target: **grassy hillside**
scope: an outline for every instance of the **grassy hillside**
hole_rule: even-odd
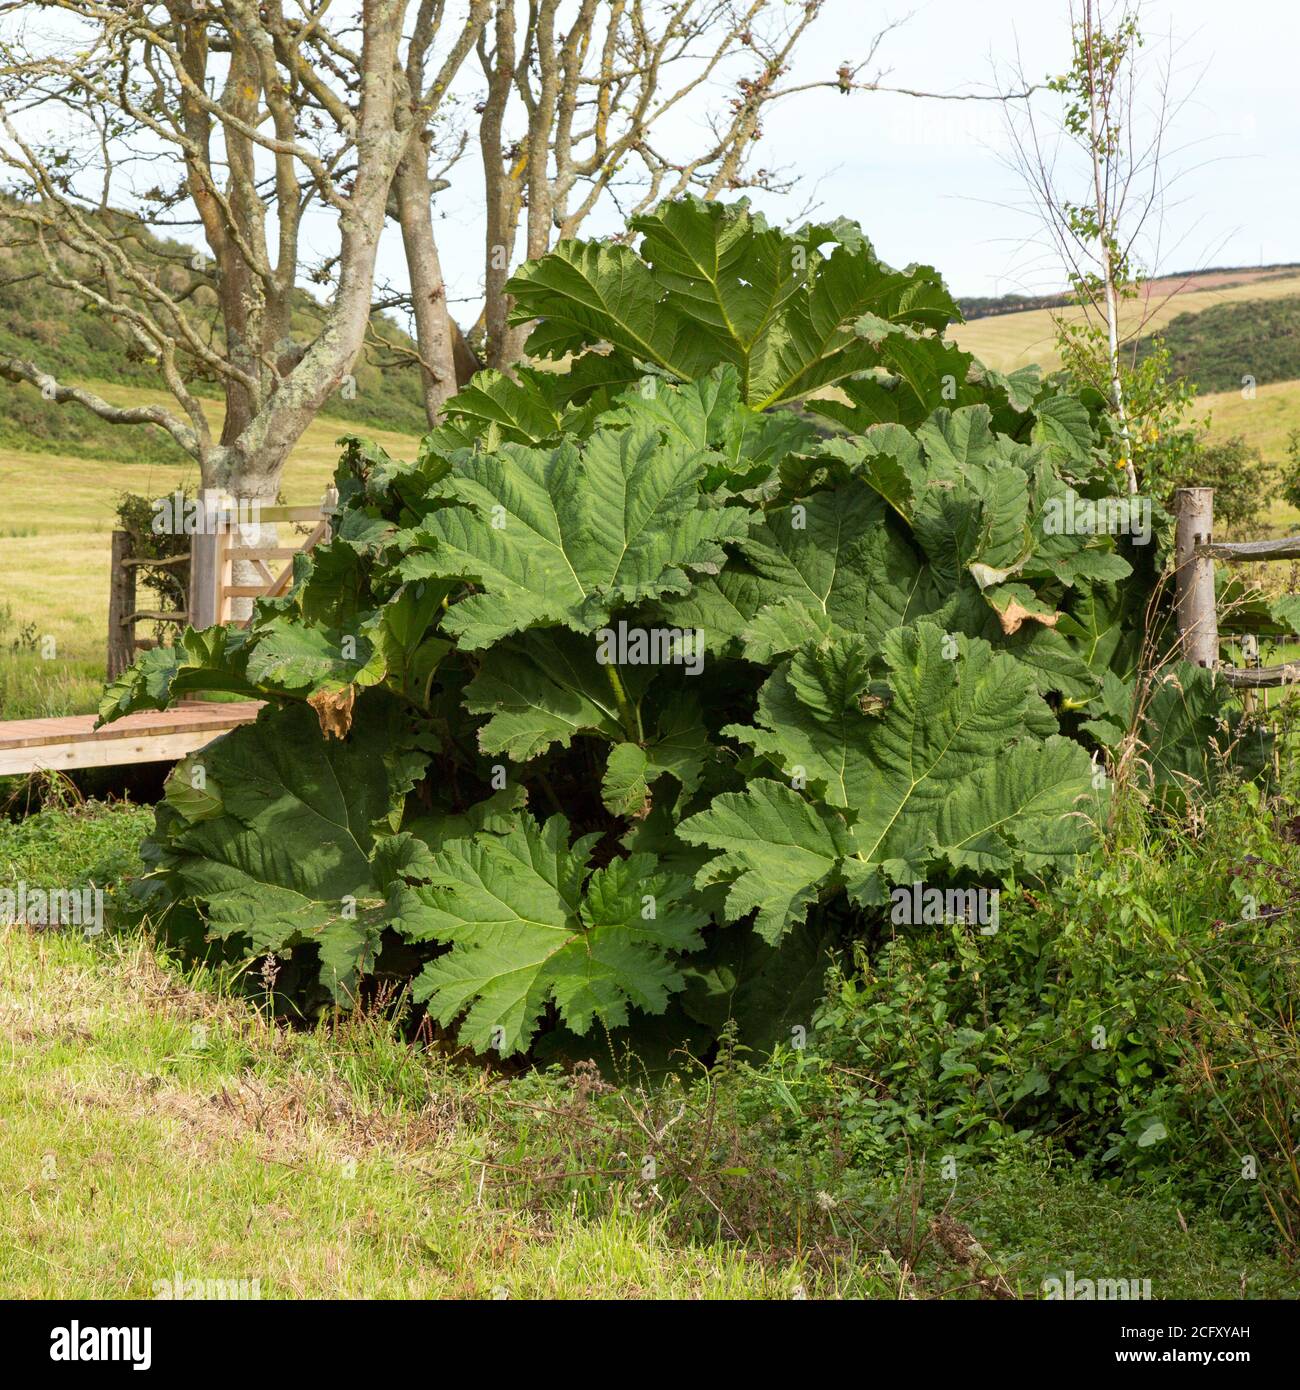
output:
[[[1239,391],[1248,376],[1258,385],[1300,379],[1300,296],[1277,299],[1253,299],[1213,304],[1199,312],[1180,313],[1163,328],[1159,335],[1170,352],[1173,373],[1194,383],[1203,392]],[[1153,338],[1150,334],[1136,344],[1139,360],[1153,351]]]
[[[1253,399],[1244,397],[1240,389],[1205,394],[1198,398],[1198,406],[1210,420],[1212,438],[1226,438],[1239,433],[1261,450],[1266,458],[1279,459],[1284,457],[1289,431],[1300,427],[1300,381],[1287,380],[1258,387]]]
[[[1078,320],[1083,312],[1076,308],[1034,310],[982,318],[956,327],[950,334],[959,345],[993,367],[1004,371],[1035,362],[1048,371],[1060,365],[1055,349],[1055,319]],[[1214,306],[1250,301],[1260,302],[1291,298],[1300,294],[1300,274],[1244,284],[1187,289],[1175,294],[1153,290],[1150,295],[1125,302],[1122,316],[1126,333],[1133,335],[1149,334],[1163,328],[1180,315],[1197,313]]]
[[[1250,445],[1258,449],[1267,462],[1278,464],[1286,461],[1288,434],[1300,427],[1300,380],[1287,380],[1258,387],[1254,398],[1245,398],[1240,389],[1202,395],[1197,402],[1197,415],[1208,423],[1210,439],[1220,442],[1239,435]],[[1271,527],[1285,529],[1289,534],[1300,530],[1300,511],[1277,498],[1269,509],[1268,520]],[[1281,572],[1286,567],[1272,566],[1274,572]]]
[[[159,393],[159,398],[171,403],[156,365],[108,317],[40,278],[35,254],[28,248],[0,247],[0,355],[31,359],[59,379],[80,384],[103,382]],[[34,387],[0,381],[0,447],[127,462],[158,463],[183,460],[184,454],[164,432],[153,427],[115,427],[78,408],[45,402]],[[426,424],[417,369],[408,363],[393,363],[390,353],[371,347],[356,368],[356,398],[332,397],[324,411],[329,418],[372,429],[420,433]],[[178,295],[191,276],[183,267],[192,248],[143,237],[144,254],[165,264],[159,275],[176,278],[166,286]],[[304,345],[316,335],[322,317],[319,306],[306,291],[297,295],[288,337]],[[206,335],[215,332],[218,321],[213,292],[202,288],[188,298],[195,321]],[[377,314],[374,327],[387,340],[409,348],[411,340],[396,324]],[[219,383],[195,375],[189,383],[196,395],[219,401]]]
[[[1147,350],[1151,335],[1157,332],[1175,349],[1175,370],[1202,386],[1197,415],[1208,420],[1210,439],[1222,442],[1239,435],[1271,464],[1284,461],[1289,431],[1300,427],[1300,275],[1268,276],[1244,283],[1221,283],[1226,274],[1207,287],[1203,281],[1171,295],[1168,282],[1152,282],[1146,296],[1125,303],[1123,315],[1128,333],[1138,335],[1139,351]],[[1055,347],[1056,319],[1078,320],[1082,311],[1070,308],[1039,308],[1016,313],[997,313],[956,327],[950,334],[961,346],[1001,371],[1036,362],[1047,371],[1061,365]],[[1270,511],[1269,522],[1287,528],[1300,522],[1300,513],[1278,501]],[[1259,384],[1252,399],[1242,395],[1240,378],[1249,373]]]
[[[1201,289],[1221,288],[1300,274],[1300,264],[1287,263],[1260,267],[1216,267],[1161,276],[1148,282],[1148,291],[1161,299],[1168,294]],[[959,297],[958,302],[966,320],[1032,310],[1061,308],[1070,305],[1071,296],[1066,292],[1051,294],[1027,295],[1012,293],[996,296]]]

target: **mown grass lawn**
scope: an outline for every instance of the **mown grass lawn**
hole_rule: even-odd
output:
[[[751,1297],[788,1295],[798,1271],[768,1271],[734,1251],[673,1249],[657,1236],[653,1222],[630,1213],[594,1223],[531,1217],[477,1197],[478,1170],[466,1156],[473,1139],[456,1124],[457,1095],[431,1081],[424,1106],[412,1112],[373,1095],[363,1100],[346,1066],[347,1041],[336,1040],[339,1058],[317,1040],[277,1037],[212,999],[177,986],[142,944],[95,948],[59,935],[39,940],[11,927],[0,942],[5,1042],[0,1084],[5,1140],[0,1166],[4,1221],[0,1236],[0,1290],[9,1298],[150,1298],[162,1280],[255,1281],[262,1298],[437,1297]],[[378,1059],[352,1054],[365,1070]]]
[[[965,1167],[958,1181],[855,1173],[828,1203],[844,1213],[845,1238],[832,1259],[781,1225],[786,1213],[746,1202],[744,1170],[731,1179],[737,1210],[751,1211],[746,1238],[684,1218],[685,1199],[638,1179],[639,1152],[611,1151],[586,1164],[574,1160],[564,1129],[589,1123],[574,1098],[589,1083],[557,1073],[509,1079],[408,1044],[373,1017],[295,1031],[269,1021],[211,972],[176,967],[139,931],[110,929],[97,937],[10,924],[0,930],[0,1297],[149,1298],[173,1280],[254,1281],[262,1297],[552,1298],[1037,1297],[1047,1277],[1151,1277],[1155,1297],[1270,1297],[1294,1292],[1295,1276],[1250,1234],[1202,1213],[1183,1214],[1171,1194],[1098,1183],[1082,1171],[1037,1157]],[[146,809],[89,805],[0,823],[0,884],[98,884],[113,897],[153,816]],[[766,1147],[747,1161],[794,1175],[798,1156]],[[643,1106],[643,1093],[610,1089],[604,1103],[613,1111]]]
[[[191,464],[125,463],[0,448],[0,652],[0,720],[93,712],[102,687],[106,659],[110,548],[117,501],[124,492],[156,498],[197,482],[197,468]],[[415,438],[321,416],[309,426],[286,465],[281,490],[286,502],[303,505],[319,500],[337,465],[339,436],[353,432],[374,440],[398,457],[414,458]],[[113,405],[133,405],[169,400],[165,393],[105,383],[90,384]],[[223,409],[219,401],[204,401],[215,433],[220,430]]]
[[[276,1026],[203,980],[183,979],[138,935],[85,939],[76,932],[0,927],[0,1296],[26,1298],[150,1298],[160,1280],[258,1281],[261,1297],[782,1297],[798,1283],[798,1268],[771,1268],[732,1248],[671,1248],[651,1216],[612,1208],[607,1220],[583,1221],[504,1207],[484,1191],[482,1153],[490,1143],[475,1127],[473,1099],[488,1080],[423,1061],[381,1027],[295,1033]],[[79,877],[94,863],[116,872],[122,847],[138,835],[149,813],[126,811],[57,818],[59,835],[0,833],[2,881],[54,882]]]

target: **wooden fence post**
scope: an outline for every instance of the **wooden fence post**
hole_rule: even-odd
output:
[[[136,608],[136,567],[124,563],[130,556],[130,537],[126,531],[114,530],[111,539],[110,581],[107,654],[107,675],[109,680],[113,680],[134,661],[135,654],[133,614]]]
[[[231,621],[233,616],[233,599],[229,592],[235,581],[235,563],[232,553],[234,542],[242,538],[242,530],[235,529],[234,511],[225,510],[215,538],[216,603],[217,607],[216,622],[222,624]],[[226,498],[221,504],[226,507]]]
[[[1258,635],[1248,633],[1241,636],[1239,644],[1243,665],[1247,670],[1258,670],[1260,666]],[[1250,688],[1243,688],[1241,695],[1243,711],[1247,716],[1255,713],[1255,691]],[[1267,710],[1267,691],[1265,691],[1264,703]]]
[[[1196,546],[1212,543],[1213,535],[1213,488],[1179,488],[1176,493],[1176,613],[1183,655],[1192,664],[1211,669],[1218,666],[1219,648],[1214,583],[1214,562],[1210,556],[1196,556]]]
[[[215,490],[206,489],[199,494],[202,505],[199,516],[199,523],[191,539],[191,565],[188,609],[190,625],[197,629],[209,628],[218,622],[221,603],[222,535],[216,533],[213,523],[220,496]]]

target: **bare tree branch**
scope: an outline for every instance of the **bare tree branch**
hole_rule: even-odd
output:
[[[86,388],[61,384],[32,362],[13,357],[0,357],[0,376],[14,383],[29,383],[41,391],[44,398],[61,404],[71,402],[81,405],[108,423],[127,425],[152,424],[167,431],[183,449],[193,454],[197,452],[198,442],[195,433],[159,404],[118,408]]]

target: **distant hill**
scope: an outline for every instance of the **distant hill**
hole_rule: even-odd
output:
[[[1240,390],[1248,376],[1258,385],[1300,378],[1300,295],[1283,298],[1242,300],[1212,305],[1196,313],[1180,313],[1158,333],[1146,336],[1136,345],[1138,359],[1149,355],[1158,336],[1170,351],[1172,372],[1196,384],[1205,393]]]
[[[140,352],[124,346],[121,336],[102,314],[44,280],[34,248],[4,247],[0,249],[0,354],[32,359],[62,381],[78,383],[101,382],[165,392],[160,371]],[[170,437],[155,427],[112,426],[79,407],[45,402],[33,386],[0,381],[0,445],[29,452],[49,452],[124,461],[165,462],[186,457]],[[322,414],[345,425],[420,435],[427,429],[417,367],[380,350],[368,349],[357,369],[356,399],[331,398]],[[290,337],[305,344],[315,335],[320,321],[320,306],[303,290],[293,310]],[[209,332],[219,327],[214,295],[194,295],[194,313]],[[388,341],[410,348],[411,339],[395,322],[377,314],[375,322]],[[190,247],[148,239],[151,246],[172,253],[178,262],[192,254]],[[190,386],[201,397],[220,399],[218,383],[196,379]]]
[[[1300,262],[1259,267],[1222,267],[1165,275],[1144,282],[1144,292],[1148,298],[1159,297],[1186,289],[1193,290],[1221,288],[1249,283],[1253,281],[1287,277],[1300,270]],[[1039,309],[1065,308],[1074,301],[1068,292],[1036,296],[1013,294],[991,297],[966,297],[957,299],[964,317],[968,320]]]

